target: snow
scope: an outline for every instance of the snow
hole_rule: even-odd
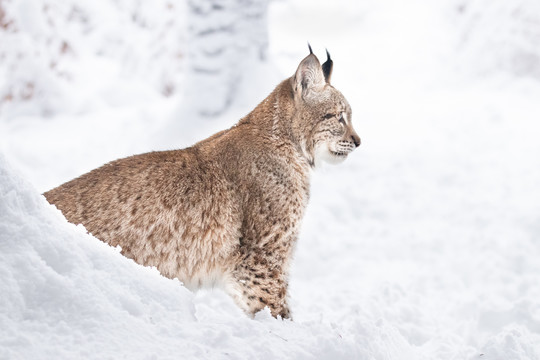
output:
[[[487,0],[462,8],[460,1],[337,1],[331,9],[324,0],[272,2],[269,7],[269,63],[249,65],[264,75],[244,80],[229,111],[213,121],[186,116],[190,105],[176,93],[165,95],[155,74],[140,69],[171,69],[170,58],[161,52],[156,61],[145,51],[154,43],[148,40],[132,55],[137,67],[124,69],[125,49],[133,45],[132,31],[152,39],[154,28],[116,27],[111,19],[128,19],[119,9],[136,9],[136,2],[112,6],[81,3],[93,25],[105,22],[120,42],[98,55],[103,38],[83,31],[70,33],[73,48],[89,47],[85,55],[61,60],[70,65],[72,80],[66,82],[50,71],[28,63],[12,73],[16,84],[25,68],[49,93],[0,105],[0,248],[0,359],[58,358],[315,359],[540,359],[540,141],[540,98],[539,65],[510,59],[533,59],[540,54],[529,40],[539,28],[533,16],[536,2],[521,0],[505,7],[502,1],[482,12]],[[307,39],[322,57],[327,46],[334,60],[333,84],[345,94],[353,109],[353,121],[363,144],[340,166],[326,166],[313,173],[312,194],[293,263],[290,288],[294,322],[273,319],[266,310],[248,319],[221,290],[190,292],[177,281],[162,278],[156,270],[137,265],[67,221],[39,193],[115,158],[156,149],[183,147],[230,125],[252,108],[283,78],[292,74],[307,51]],[[165,15],[147,4],[147,21],[159,28]],[[505,39],[489,35],[498,24],[513,30]],[[25,32],[38,33],[47,26],[30,19]],[[24,52],[34,48],[21,42],[0,47]],[[13,59],[7,56],[0,65],[5,74]],[[175,64],[175,79],[182,79],[183,65]],[[24,15],[33,19],[41,15],[28,11]],[[26,5],[43,3],[27,0]]]

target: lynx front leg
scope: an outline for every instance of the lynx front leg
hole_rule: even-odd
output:
[[[252,316],[266,306],[270,309],[272,316],[277,317],[278,315],[284,318],[291,318],[290,312],[287,302],[287,291],[288,283],[286,270],[283,267],[283,262],[276,261],[272,256],[265,256],[264,250],[252,250],[249,254],[245,255],[240,263],[236,265],[230,280],[229,291],[241,308]]]

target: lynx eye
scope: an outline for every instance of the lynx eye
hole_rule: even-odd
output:
[[[339,118],[338,120],[340,121],[338,122],[345,123],[344,117],[344,113],[340,113]]]
[[[332,118],[336,116],[337,115],[329,113],[325,115],[324,115],[323,119],[327,120]]]

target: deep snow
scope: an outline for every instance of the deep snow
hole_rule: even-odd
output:
[[[496,24],[509,29],[519,28],[515,18],[535,2],[521,0],[513,8],[499,0],[483,14],[478,0],[469,11],[458,8],[458,2],[398,1],[336,2],[336,6],[328,9],[325,1],[272,2],[269,15],[271,63],[261,69],[262,77],[246,79],[233,109],[213,122],[181,117],[189,106],[176,96],[166,98],[144,85],[155,80],[108,72],[102,83],[98,81],[102,67],[89,65],[85,70],[100,90],[90,94],[87,102],[60,106],[45,119],[37,114],[42,102],[25,104],[30,113],[12,107],[0,115],[0,258],[0,359],[64,358],[351,359],[540,359],[540,141],[540,84],[534,72],[513,71],[511,59],[534,53],[527,39],[539,28],[531,21],[523,39],[516,30],[502,42],[489,36]],[[353,108],[353,122],[364,144],[343,164],[321,168],[313,174],[312,193],[291,273],[291,302],[295,322],[275,320],[265,311],[252,320],[243,315],[220,290],[191,293],[175,281],[162,278],[155,270],[140,267],[84,232],[84,228],[69,224],[39,193],[114,158],[155,149],[182,147],[230,125],[257,104],[279,80],[292,74],[306,53],[306,39],[321,56],[327,45],[335,61],[333,84],[345,94]],[[105,57],[106,68],[121,67],[121,58]],[[480,57],[486,51],[501,62]],[[84,90],[72,97],[82,99]],[[482,19],[470,26],[475,16]]]

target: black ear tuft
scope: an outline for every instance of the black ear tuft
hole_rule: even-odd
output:
[[[308,41],[307,45],[308,43],[308,47],[311,55],[312,53],[313,55],[313,51],[310,44],[309,43]]]
[[[329,50],[326,50],[327,58],[326,62],[322,64],[322,69],[326,83],[330,83],[332,72],[333,66],[333,62],[328,51]]]

